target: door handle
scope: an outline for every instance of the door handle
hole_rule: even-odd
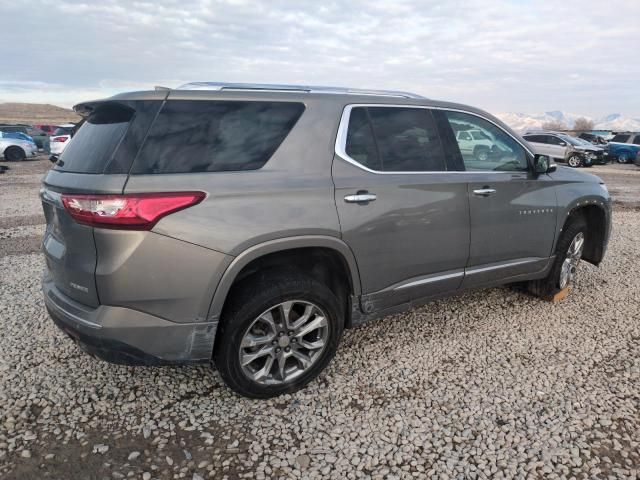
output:
[[[474,195],[479,196],[487,197],[497,192],[496,191],[496,190],[492,188],[484,187],[485,188],[478,189],[474,189],[473,191]]]
[[[359,191],[355,194],[351,194],[344,197],[345,202],[350,203],[356,203],[365,205],[377,199],[377,195],[364,191]]]

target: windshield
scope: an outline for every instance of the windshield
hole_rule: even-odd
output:
[[[574,146],[581,146],[584,145],[575,138],[568,135],[557,135],[561,138],[569,143]]]

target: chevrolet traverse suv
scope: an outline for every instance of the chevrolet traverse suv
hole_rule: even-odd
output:
[[[47,224],[43,245],[46,262],[43,289],[46,306],[54,322],[88,352],[110,362],[139,365],[214,363],[224,381],[237,393],[263,399],[302,388],[326,367],[336,350],[344,329],[464,290],[525,281],[533,292],[544,295],[570,285],[581,259],[597,265],[603,259],[609,238],[611,206],[606,188],[597,177],[553,165],[547,156],[535,155],[529,145],[493,116],[472,107],[431,100],[409,93],[298,86],[198,83],[173,89],[128,93],[75,106],[86,121],[44,179],[41,196]],[[468,132],[483,149],[469,148],[461,132]]]

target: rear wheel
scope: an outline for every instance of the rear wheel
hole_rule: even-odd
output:
[[[19,147],[15,146],[11,146],[6,149],[4,153],[5,159],[8,161],[21,161],[25,159],[26,155],[23,149]]]
[[[577,168],[581,166],[583,162],[582,163],[582,158],[577,154],[571,154],[567,160],[567,164],[571,167],[573,168]]]
[[[621,152],[617,157],[617,161],[622,164],[625,164],[629,162],[630,156],[627,152]]]
[[[583,216],[579,215],[580,216],[570,217],[565,226],[557,245],[554,263],[547,277],[543,279],[533,281],[529,283],[529,290],[533,293],[540,296],[549,296],[567,287],[572,284],[576,276],[578,266],[582,257],[587,236],[587,224]]]
[[[344,321],[344,313],[337,298],[327,286],[306,275],[292,273],[275,275],[241,284],[231,297],[223,315],[214,356],[214,362],[222,378],[229,387],[241,395],[253,398],[270,398],[281,394],[294,392],[309,383],[324,369],[334,355],[341,337]]]

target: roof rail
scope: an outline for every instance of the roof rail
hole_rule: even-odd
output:
[[[396,97],[418,99],[424,99],[425,97],[408,92],[383,90],[358,89],[342,87],[312,86],[277,84],[230,83],[222,82],[191,82],[178,87],[177,90],[209,90],[218,91],[227,90],[258,91],[285,92],[323,93],[330,94],[349,94]]]

